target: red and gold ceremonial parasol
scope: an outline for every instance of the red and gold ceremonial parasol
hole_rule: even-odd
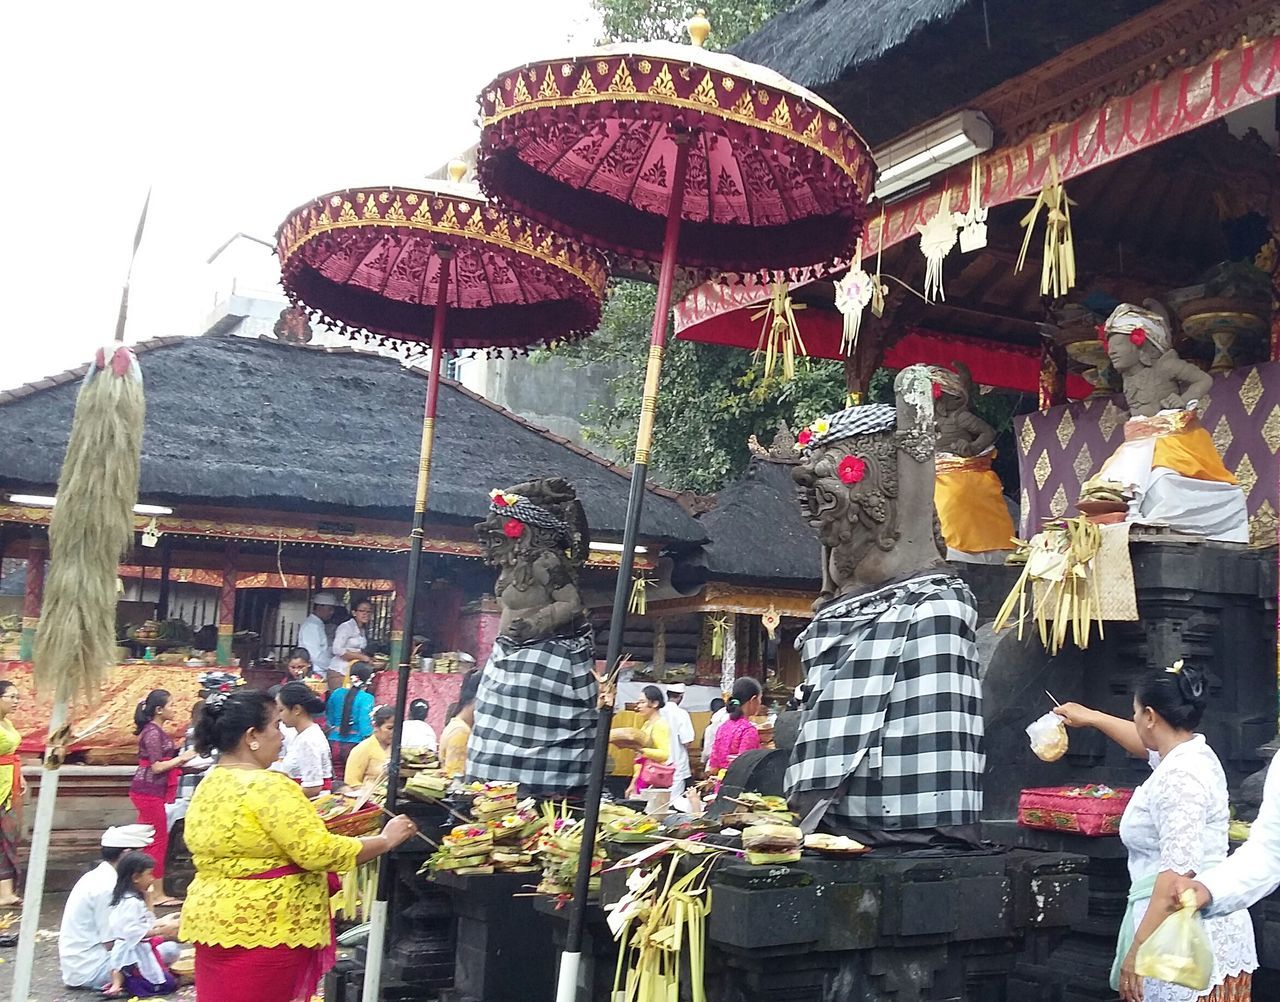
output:
[[[321,196],[294,210],[277,231],[277,252],[282,265],[282,283],[290,298],[325,323],[353,337],[372,337],[383,343],[430,343],[431,355],[407,575],[405,636],[410,657],[441,367],[448,350],[503,348],[525,350],[544,342],[576,338],[592,332],[598,324],[608,271],[602,256],[549,228],[489,204],[474,187],[460,183],[466,167],[457,161],[450,168],[452,182],[437,182],[429,188],[382,187],[351,189]],[[391,867],[382,867],[372,922],[367,977],[377,998]],[[387,808],[394,811],[398,785],[399,754],[409,672],[400,665],[396,716],[388,767]]]
[[[654,318],[619,576],[614,602],[606,665],[617,665],[628,600],[635,539],[651,445],[675,266],[706,274],[784,272],[793,278],[818,276],[850,259],[862,230],[876,170],[868,147],[843,117],[821,99],[769,69],[701,48],[711,28],[701,11],[689,24],[693,47],[663,42],[606,46],[564,58],[529,63],[500,75],[479,96],[482,118],[478,173],[488,193],[530,218],[556,226],[620,258],[658,265],[658,307]],[[586,807],[584,834],[558,998],[572,998],[611,712],[603,711]]]

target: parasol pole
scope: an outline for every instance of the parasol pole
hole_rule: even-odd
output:
[[[114,643],[113,627],[117,562],[133,542],[132,507],[136,503],[144,405],[140,373],[131,352],[120,346],[118,351],[100,350],[80,391],[57,491],[60,502],[50,519],[51,571],[44,609],[54,613],[37,638],[37,679],[54,688],[41,782],[33,826],[12,987],[12,1002],[28,1002],[60,770],[70,740],[69,710],[72,697],[98,698],[107,651]],[[123,346],[132,270],[144,231],[151,193],[148,189],[135,234],[114,335],[115,345]],[[20,796],[20,766],[14,766],[14,797]]]
[[[422,552],[440,379],[444,350],[450,265],[453,249],[437,245],[437,252],[440,262],[431,341],[431,356],[421,441],[420,460],[410,543],[406,597],[405,631],[409,655],[408,662],[398,666],[397,687],[393,732],[387,767],[386,809],[388,816],[394,816],[397,802],[401,743],[409,677],[412,666],[416,593]],[[394,868],[388,859],[379,865],[376,899],[370,913],[370,930],[366,948],[366,965],[361,1002],[378,1002],[385,948],[389,894],[394,875]]]
[[[637,533],[643,504],[673,287],[687,169],[689,134],[674,136],[677,146],[670,192],[652,331],[638,428],[622,548],[611,616],[605,671],[610,674],[619,661],[629,603]],[[556,1002],[572,1002],[576,999],[586,908],[614,706],[611,702],[600,708],[585,805],[582,837],[572,900],[569,904],[568,927],[559,972]]]

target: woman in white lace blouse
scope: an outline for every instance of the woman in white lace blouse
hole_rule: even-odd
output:
[[[1153,771],[1149,779],[1136,790],[1121,820],[1120,835],[1127,850],[1131,884],[1128,907],[1121,928],[1110,986],[1127,1002],[1189,1002],[1198,998],[1216,1002],[1250,1002],[1251,974],[1258,966],[1252,926],[1247,910],[1205,920],[1206,929],[1213,947],[1214,969],[1209,988],[1202,992],[1135,975],[1134,960],[1138,948],[1174,909],[1172,887],[1177,875],[1193,875],[1223,860],[1227,855],[1229,810],[1226,778],[1216,755],[1194,728],[1199,725],[1206,704],[1207,686],[1203,673],[1178,662],[1174,668],[1147,673],[1135,687],[1133,720],[1125,720],[1071,702],[1054,708],[1070,727],[1094,727],[1135,756],[1146,757]]]

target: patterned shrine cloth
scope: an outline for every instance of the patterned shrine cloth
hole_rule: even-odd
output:
[[[523,793],[550,795],[579,791],[587,785],[597,725],[598,684],[594,676],[594,641],[589,628],[570,638],[551,638],[519,646],[504,636],[497,639],[483,672],[476,699],[473,730],[467,746],[466,777],[470,780],[520,783]]]
[[[810,689],[785,782],[789,796],[832,792],[848,783],[826,812],[830,821],[868,830],[911,830],[976,824],[982,807],[981,779],[984,767],[982,704],[975,631],[977,615],[974,597],[963,581],[947,573],[931,573],[889,585],[870,593],[837,600],[819,612],[797,640]]]

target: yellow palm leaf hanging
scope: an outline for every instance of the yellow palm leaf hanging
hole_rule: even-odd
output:
[[[796,311],[804,309],[805,304],[793,305],[786,282],[774,282],[771,286],[771,297],[769,303],[751,316],[752,321],[764,319],[760,339],[754,357],[758,359],[763,356],[764,375],[767,380],[771,375],[781,359],[784,380],[789,381],[794,378],[796,357],[808,355],[801,337],[795,315]]]
[[[1066,194],[1055,158],[1050,155],[1048,168],[1049,180],[1020,224],[1026,231],[1015,271],[1021,271],[1024,264],[1039,213],[1044,208],[1046,217],[1040,294],[1059,298],[1076,285],[1076,266],[1069,208],[1074,204]]]

